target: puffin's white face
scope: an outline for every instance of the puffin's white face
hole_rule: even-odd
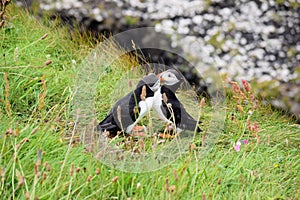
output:
[[[154,92],[155,92],[159,89],[160,85],[160,80],[158,80],[152,87],[148,87]]]
[[[166,72],[162,72],[160,75],[160,79],[162,84],[171,86],[180,82],[180,81],[176,76],[175,74],[169,71],[164,71]]]

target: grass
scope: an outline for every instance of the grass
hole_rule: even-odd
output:
[[[71,114],[76,72],[89,49],[93,47],[88,39],[77,34],[68,32],[57,20],[52,23],[37,21],[27,13],[11,5],[7,9],[7,22],[0,32],[0,47],[2,52],[0,62],[0,105],[0,138],[0,194],[3,199],[299,199],[300,179],[299,139],[300,127],[287,117],[280,114],[269,106],[258,103],[256,109],[248,93],[241,89],[246,95],[245,99],[229,87],[227,100],[225,125],[216,144],[206,156],[200,157],[201,144],[206,141],[202,136],[195,139],[195,145],[183,156],[169,165],[156,171],[145,173],[126,173],[109,167],[102,163],[90,153],[86,152],[83,145],[75,142],[77,134],[74,130],[76,121]],[[96,116],[101,120],[110,108],[110,95],[123,74],[137,64],[133,56],[123,56],[106,68],[106,73],[100,78],[95,99]],[[202,110],[203,130],[208,125],[212,108],[207,104]],[[248,144],[242,144],[238,153],[232,146],[239,140],[248,140]],[[249,130],[249,125],[253,125],[256,120],[260,129]],[[52,64],[44,65],[50,59]],[[249,117],[249,110],[254,113]],[[48,33],[45,39],[40,38]],[[250,124],[246,121],[251,118]]]

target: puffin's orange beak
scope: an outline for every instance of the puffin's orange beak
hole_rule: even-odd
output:
[[[157,75],[160,80],[161,85],[164,83],[165,79],[161,77],[161,73]]]

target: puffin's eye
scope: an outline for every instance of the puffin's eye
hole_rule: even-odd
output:
[[[168,74],[168,77],[171,77],[171,74]]]

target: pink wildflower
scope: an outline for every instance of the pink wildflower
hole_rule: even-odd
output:
[[[236,143],[236,145],[234,145],[234,150],[237,152],[241,151],[240,150],[241,142],[238,140]]]
[[[248,144],[249,142],[249,141],[245,139],[246,140],[242,140],[243,145],[244,144]]]
[[[241,93],[240,87],[239,86],[236,82],[232,82],[232,87],[234,92],[238,94]]]
[[[242,80],[242,84],[244,89],[246,92],[250,92],[251,90],[251,86],[248,81],[244,80]]]

